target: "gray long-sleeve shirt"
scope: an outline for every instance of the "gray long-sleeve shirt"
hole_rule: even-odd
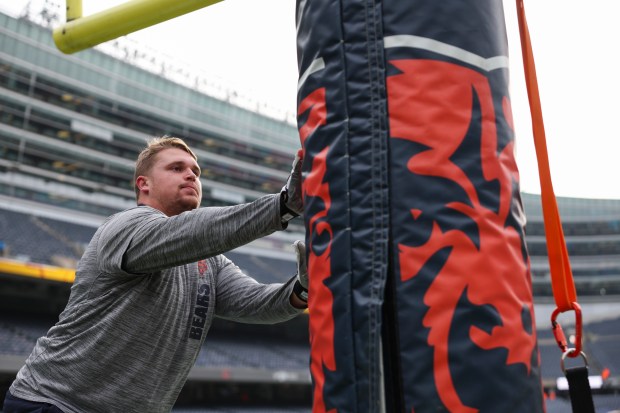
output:
[[[169,412],[187,378],[214,317],[253,323],[273,323],[287,320],[301,313],[289,303],[293,283],[264,285],[245,275],[222,253],[281,229],[278,195],[268,195],[248,204],[223,208],[202,208],[171,217],[147,206],[133,208],[112,216],[97,230],[79,263],[68,303],[59,320],[37,344],[10,388],[12,395],[30,400],[51,403],[68,413],[115,412]]]

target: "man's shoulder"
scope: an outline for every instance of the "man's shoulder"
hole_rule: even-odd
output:
[[[157,209],[148,206],[142,205],[137,205],[137,206],[126,209],[116,213],[108,217],[104,222],[104,224],[112,221],[126,219],[131,219],[132,217],[141,216],[154,215],[165,216],[165,214]]]
[[[150,217],[166,216],[161,211],[147,206],[136,206],[116,213],[110,216],[100,225],[99,230],[101,230],[112,227],[116,229],[119,227],[125,227],[134,226],[132,224]]]

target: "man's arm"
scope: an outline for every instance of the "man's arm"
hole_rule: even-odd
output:
[[[301,241],[296,241],[293,245],[296,254],[297,270],[296,274],[286,284],[260,284],[250,277],[242,273],[240,269],[229,260],[223,256],[216,258],[222,265],[217,272],[217,301],[216,316],[244,322],[267,323],[285,320],[274,319],[274,314],[278,317],[283,314],[287,317],[297,314],[302,310],[307,308],[308,289],[308,278],[306,252],[305,244]]]
[[[300,314],[302,309],[294,306],[291,300],[293,294],[294,277],[284,284],[276,283],[267,284],[259,283],[253,278],[245,274],[231,261],[223,255],[213,258],[217,263],[216,294],[216,316],[222,318],[238,322],[262,324],[271,324],[288,320]]]
[[[98,251],[100,252],[99,261],[105,271],[119,270],[135,274],[151,273],[168,268],[191,263],[226,252],[282,229],[279,193],[262,197],[250,203],[226,207],[212,207],[200,208],[170,217],[153,208],[145,206],[135,208],[119,214],[108,222],[101,235]]]

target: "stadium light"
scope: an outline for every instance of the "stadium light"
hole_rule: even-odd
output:
[[[64,53],[71,54],[95,46],[99,44],[157,24],[202,8],[218,3],[223,0],[131,0],[119,5],[88,16],[82,16],[81,0],[67,0],[67,23],[53,30],[53,39],[58,49]]]

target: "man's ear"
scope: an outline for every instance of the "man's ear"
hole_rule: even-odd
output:
[[[144,194],[148,195],[149,191],[149,182],[147,177],[140,175],[136,180],[136,185],[140,191],[140,193],[144,193]]]

